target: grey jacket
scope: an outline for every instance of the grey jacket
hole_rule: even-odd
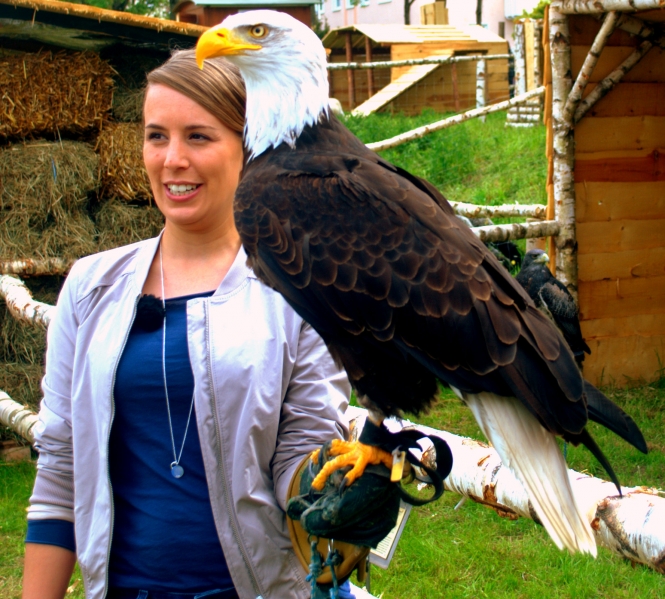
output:
[[[189,300],[187,308],[188,347],[195,381],[196,418],[216,528],[232,578],[241,598],[285,599],[309,597],[304,571],[292,551],[283,510],[291,476],[307,454],[329,439],[343,437],[346,427],[343,416],[350,390],[345,374],[336,367],[318,334],[293,311],[280,295],[263,285],[245,265],[246,256],[242,248],[225,278],[212,297]],[[84,258],[75,264],[61,292],[56,315],[49,328],[40,420],[35,429],[35,444],[39,452],[38,472],[28,514],[29,519],[57,518],[74,521],[78,556],[88,599],[104,599],[114,511],[108,466],[108,443],[114,408],[113,393],[116,368],[133,321],[137,302],[159,242],[157,238]]]

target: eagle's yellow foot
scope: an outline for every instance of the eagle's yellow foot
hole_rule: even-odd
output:
[[[349,442],[333,439],[329,454],[336,457],[325,464],[312,483],[312,487],[317,490],[322,490],[329,475],[336,470],[348,466],[354,466],[345,476],[345,486],[349,485],[362,475],[368,465],[384,464],[387,468],[391,469],[393,462],[392,454],[377,447],[362,444],[358,442]],[[311,456],[312,461],[316,461],[318,457],[318,449]]]

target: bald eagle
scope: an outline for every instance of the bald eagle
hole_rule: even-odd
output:
[[[201,36],[196,51],[200,67],[206,59],[223,55],[239,67],[247,88],[245,143],[246,161],[235,199],[235,221],[252,268],[260,279],[281,293],[296,311],[317,330],[347,374],[374,421],[403,412],[418,413],[435,399],[438,380],[451,387],[471,409],[483,431],[506,464],[526,488],[537,516],[560,548],[597,554],[591,525],[577,506],[556,436],[588,447],[609,468],[586,428],[589,417],[602,423],[645,452],[645,442],[633,420],[582,379],[572,354],[555,328],[490,252],[454,214],[452,208],[434,186],[385,161],[352,135],[329,110],[326,53],[315,33],[285,13],[261,10],[235,14]],[[354,464],[352,478],[367,459],[363,446],[339,458],[342,464]]]
[[[577,362],[581,365],[584,359],[584,353],[591,354],[590,350],[582,335],[576,302],[566,287],[552,275],[547,265],[550,257],[542,249],[532,249],[527,252],[523,265],[516,279],[524,288],[537,306],[559,329],[574,355]]]

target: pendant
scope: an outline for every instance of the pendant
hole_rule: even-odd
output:
[[[178,464],[177,462],[173,462],[171,465],[171,474],[174,478],[178,479],[182,477],[184,475],[184,471],[183,467]]]

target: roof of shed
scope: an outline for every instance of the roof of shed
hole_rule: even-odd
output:
[[[263,8],[273,8],[295,6],[306,6],[319,4],[320,0],[234,0],[192,0],[194,4],[201,6],[211,6],[234,7],[242,8],[244,10]]]
[[[502,42],[506,43],[504,39],[477,25],[464,26],[442,25],[425,25],[411,26],[396,24],[356,24],[331,30],[323,39],[323,43],[326,48],[345,48],[346,33],[351,32],[354,47],[364,44],[364,36],[369,37],[374,43],[387,45],[398,44],[416,44],[448,42],[457,40],[461,41],[487,43]]]
[[[89,50],[98,51],[107,46],[119,43],[137,47],[157,47],[168,49],[175,47],[191,47],[206,28],[198,25],[102,9],[96,7],[53,0],[0,0],[0,39],[28,40],[74,50]]]

